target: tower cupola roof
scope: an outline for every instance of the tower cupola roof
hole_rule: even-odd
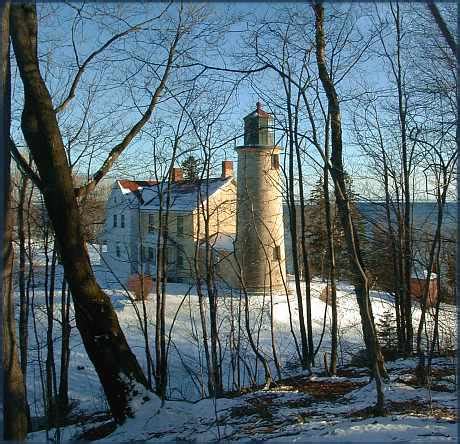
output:
[[[261,102],[259,100],[256,104],[256,109],[245,117],[244,118],[244,146],[258,146],[262,147],[273,146],[274,142],[273,125],[273,115],[263,110]]]
[[[249,118],[255,118],[259,117],[272,118],[272,114],[271,114],[267,112],[262,109],[262,104],[259,100],[256,104],[256,110],[253,111],[247,115],[244,119],[245,120]]]

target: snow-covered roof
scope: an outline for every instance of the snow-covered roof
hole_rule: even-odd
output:
[[[415,279],[426,280],[428,273],[429,272],[425,269],[426,270],[413,270],[411,276],[412,279]],[[430,276],[430,280],[432,280],[437,278],[437,274],[433,272],[431,272]]]
[[[123,194],[127,194],[131,192],[135,192],[140,190],[146,187],[149,187],[158,184],[158,181],[152,181],[154,180],[146,181],[135,181],[123,179],[124,180],[119,180],[117,181],[120,188]]]
[[[169,183],[170,200],[169,211],[192,211],[197,208],[198,201],[202,202],[206,201],[207,196],[211,197],[223,187],[232,181],[233,177],[221,178],[222,177],[199,180],[183,180],[176,182]],[[160,206],[160,198],[162,195],[162,206],[166,209],[166,205],[168,190],[168,182],[118,180],[117,182],[123,194],[127,197],[135,196],[138,205],[140,202],[140,210],[159,210]]]

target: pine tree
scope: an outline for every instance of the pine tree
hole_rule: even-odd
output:
[[[307,222],[306,231],[306,236],[309,241],[310,263],[313,273],[318,274],[322,273],[323,269],[322,265],[324,261],[323,259],[326,251],[327,251],[327,235],[325,219],[325,202],[323,186],[323,179],[321,175],[319,179],[315,184],[310,193],[309,205],[307,209],[308,214],[306,218]]]
[[[181,167],[183,172],[184,179],[189,180],[198,180],[200,173],[201,161],[192,155],[190,155],[181,163]]]
[[[309,205],[307,209],[307,236],[309,244],[310,258],[310,262],[312,267],[313,273],[318,274],[323,272],[327,274],[326,269],[326,260],[328,244],[325,207],[326,203],[324,193],[323,176],[320,176],[310,192]],[[332,226],[334,241],[337,251],[341,250],[344,243],[343,231],[335,209],[334,200],[332,196],[330,198],[331,206]]]
[[[380,343],[382,347],[382,351],[386,353],[390,352],[396,352],[398,345],[396,322],[394,316],[394,311],[390,309],[386,309],[382,316],[376,324],[377,334]]]

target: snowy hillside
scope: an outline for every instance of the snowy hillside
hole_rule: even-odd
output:
[[[353,370],[351,377],[322,378],[324,353],[330,350],[330,308],[319,298],[323,283],[315,280],[312,285],[312,310],[315,346],[322,335],[324,317],[326,326],[311,378],[294,364],[298,361],[288,312],[292,312],[292,329],[299,337],[296,297],[294,293],[273,296],[273,318],[275,345],[283,379],[296,377],[295,384],[282,384],[269,391],[250,393],[239,398],[218,400],[215,405],[212,400],[197,401],[206,395],[207,387],[197,294],[195,289],[183,284],[167,284],[166,326],[169,333],[169,400],[161,410],[157,398],[137,407],[139,414],[106,439],[121,441],[132,439],[191,439],[196,436],[198,440],[250,438],[254,429],[259,437],[292,440],[291,433],[318,438],[325,434],[328,440],[367,440],[366,435],[371,432],[376,439],[393,436],[402,439],[417,435],[427,440],[432,432],[449,439],[455,435],[455,426],[445,422],[427,431],[424,420],[415,416],[397,419],[390,417],[375,422],[373,417],[358,422],[347,414],[362,410],[371,405],[375,396],[373,383],[369,384],[365,370]],[[263,369],[256,362],[243,328],[238,328],[238,319],[245,316],[239,294],[222,293],[219,302],[219,333],[223,364],[223,380],[227,391],[234,391],[238,384],[231,342],[239,339],[241,344],[240,354],[247,367],[241,367],[240,387],[249,387],[252,383],[250,373],[258,375],[257,383],[263,383]],[[87,356],[77,330],[72,328],[69,393],[82,414],[107,411],[107,405],[94,369]],[[111,297],[122,328],[141,365],[146,368],[145,344],[137,313],[142,311],[142,303],[133,301],[123,289],[113,283],[113,278],[102,265],[94,264],[98,279]],[[43,291],[37,286],[33,303],[35,317],[36,335],[30,342],[30,365],[28,375],[28,397],[33,417],[43,415],[42,386],[43,370],[39,365],[46,342],[46,320]],[[351,286],[341,283],[338,294],[339,342],[339,365],[344,366],[363,345],[358,307]],[[411,401],[424,404],[429,399],[450,418],[456,401],[455,393],[428,393],[426,389],[416,390],[402,380],[396,363],[396,367],[386,388],[388,402],[397,403]],[[273,360],[270,324],[269,296],[250,297],[250,313],[253,336],[269,360],[273,376],[277,374]],[[453,344],[455,336],[455,311],[446,305],[443,309],[440,342]],[[332,403],[332,399],[317,399],[309,391],[308,386],[322,383],[326,392],[339,383],[340,401]],[[377,320],[392,304],[389,295],[373,292],[372,307]],[[149,338],[153,349],[155,309],[154,294],[145,304],[149,320]],[[56,323],[55,360],[59,365],[60,347],[60,329]],[[80,433],[87,426],[72,426],[62,432],[69,434]],[[415,360],[399,362],[400,367],[413,372]],[[440,365],[453,373],[453,362],[445,358]],[[60,306],[58,298],[55,308],[56,319],[59,319]],[[419,309],[414,307],[414,322],[416,326]],[[304,381],[306,389],[296,387]],[[35,319],[30,319],[33,332]]]

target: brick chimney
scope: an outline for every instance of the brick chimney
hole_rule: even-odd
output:
[[[224,160],[222,163],[222,173],[221,177],[223,178],[227,178],[233,176],[233,161],[228,160]]]
[[[183,180],[183,172],[181,168],[174,167],[173,169],[172,167],[170,181],[173,182],[178,182]]]

